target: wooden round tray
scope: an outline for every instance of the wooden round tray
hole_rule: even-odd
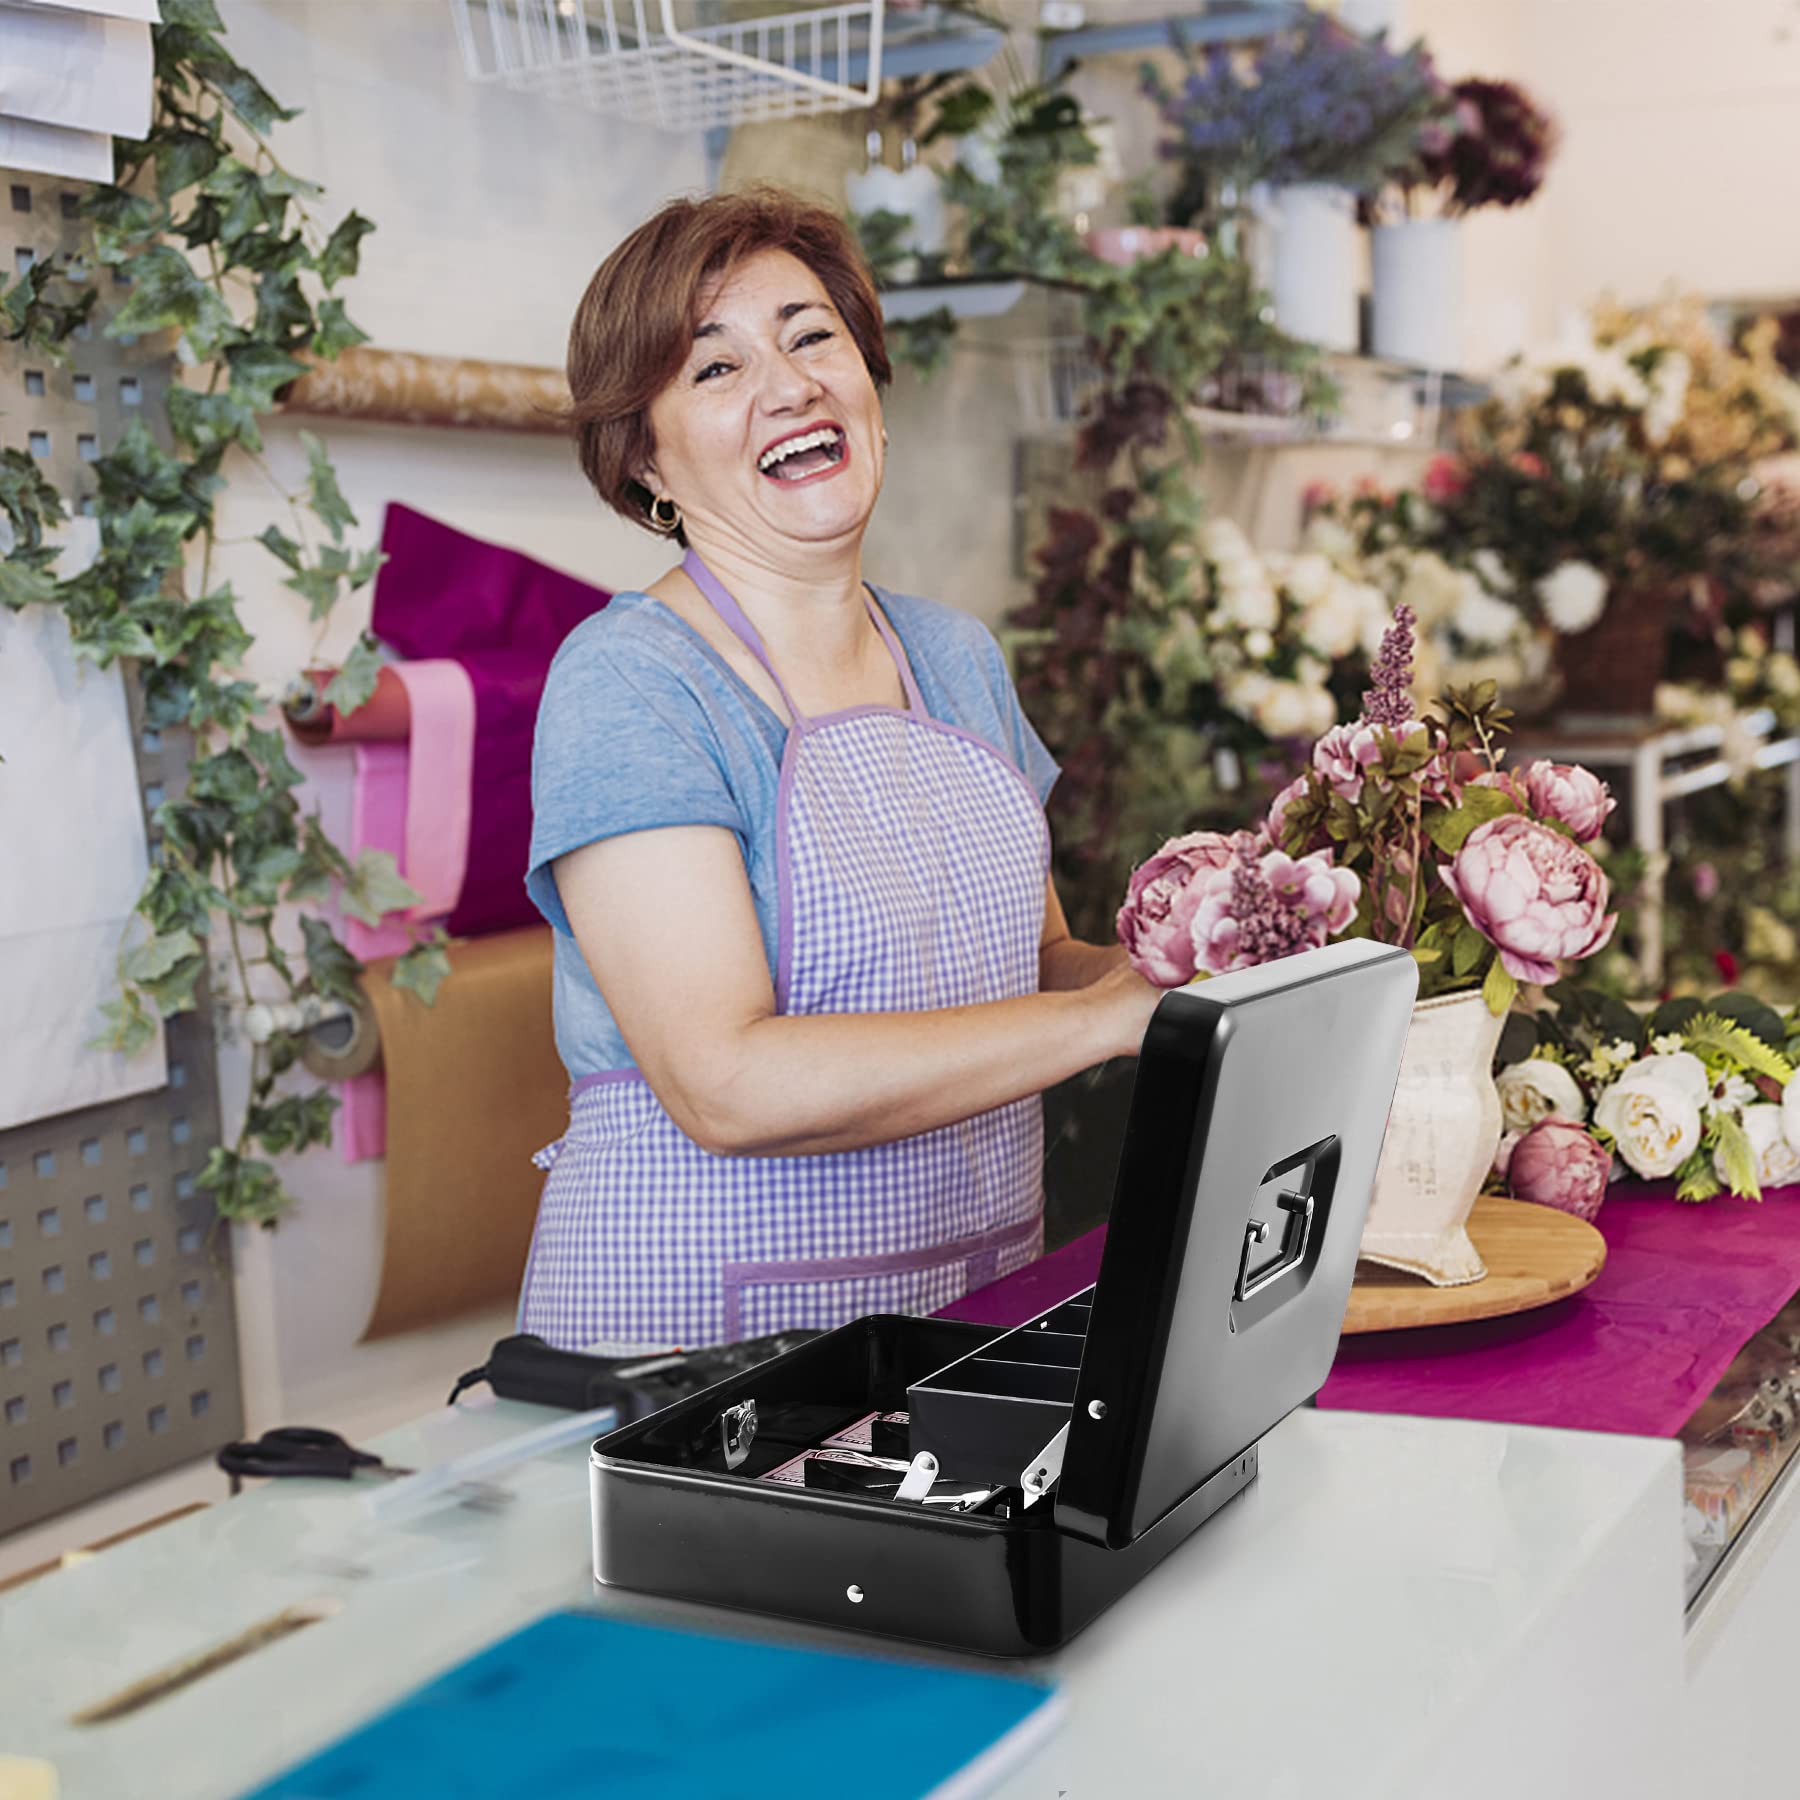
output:
[[[1606,1242],[1594,1226],[1553,1208],[1485,1195],[1477,1200],[1467,1227],[1489,1273],[1481,1280],[1459,1286],[1435,1288],[1418,1275],[1360,1262],[1342,1329],[1347,1334],[1441,1325],[1511,1314],[1543,1306],[1581,1290],[1598,1276],[1606,1256]]]

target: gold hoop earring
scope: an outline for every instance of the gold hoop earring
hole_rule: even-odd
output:
[[[655,496],[649,508],[649,518],[652,528],[664,535],[672,535],[681,528],[682,514],[677,504],[667,496]],[[662,511],[666,506],[667,512]]]

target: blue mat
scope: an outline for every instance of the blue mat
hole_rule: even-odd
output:
[[[567,1795],[611,1800],[947,1800],[984,1793],[1048,1734],[1058,1712],[1052,1689],[1019,1678],[678,1632],[575,1613],[552,1614],[454,1669],[323,1752],[258,1790],[253,1800],[558,1800]]]

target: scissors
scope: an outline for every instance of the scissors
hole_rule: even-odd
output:
[[[314,1427],[285,1427],[269,1430],[256,1440],[235,1442],[218,1451],[218,1466],[230,1477],[233,1496],[240,1491],[242,1477],[308,1477],[350,1480],[362,1468],[392,1479],[416,1472],[387,1465],[374,1453],[354,1448],[338,1433]]]

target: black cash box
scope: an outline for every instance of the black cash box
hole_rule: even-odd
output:
[[[1416,990],[1416,963],[1406,950],[1355,939],[1173,991],[1160,1001],[1143,1042],[1097,1282],[1017,1330],[890,1314],[863,1317],[597,1441],[590,1456],[594,1573],[607,1585],[1001,1656],[1033,1653],[1064,1643],[1256,1477],[1259,1438],[1322,1386],[1336,1348]],[[852,1484],[898,1484],[906,1458],[935,1456],[939,1477],[923,1502]]]

